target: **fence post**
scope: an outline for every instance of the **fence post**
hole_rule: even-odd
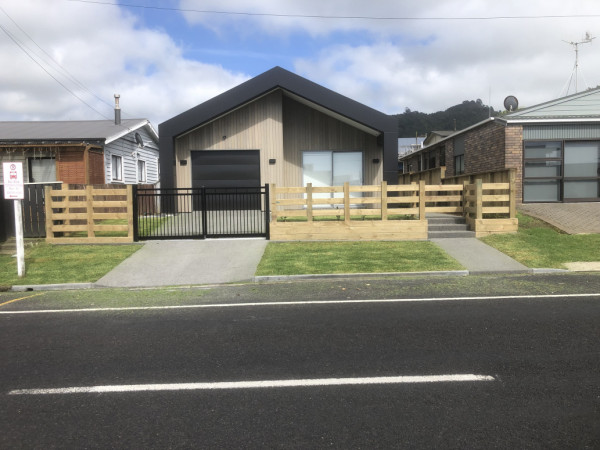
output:
[[[307,221],[312,223],[313,219],[313,198],[312,183],[307,183],[306,186],[306,203],[307,209],[306,208],[307,217]]]
[[[483,194],[482,181],[479,177],[479,179],[477,179],[475,184],[476,190],[476,219],[482,219],[483,217],[482,211],[483,207]]]
[[[95,237],[94,226],[94,220],[93,213],[94,215],[93,200],[93,186],[87,185],[85,189],[86,200],[87,218],[87,238],[90,239]]]
[[[516,204],[515,181],[515,172],[513,168],[509,173],[509,218],[514,219],[516,216]]]
[[[425,220],[426,210],[426,191],[425,187],[426,185],[424,180],[419,181],[419,220]]]
[[[264,218],[265,222],[265,231],[266,239],[270,241],[270,198],[269,185],[267,182],[265,185],[265,196],[264,200],[265,210],[265,214]]]
[[[387,182],[382,180],[381,185],[381,220],[387,220],[388,215],[387,210]]]
[[[52,209],[52,203],[51,186],[47,186],[44,188],[45,198],[45,216],[46,238],[46,242],[52,242],[54,238],[53,226]]]
[[[277,197],[276,184],[271,182],[270,187],[270,221],[275,222],[276,222],[278,218],[277,201]]]
[[[139,239],[138,232],[138,206],[137,189],[137,185],[127,185],[127,199],[128,207],[127,205],[128,221],[128,237],[132,239],[132,241],[136,241]]]
[[[463,216],[466,216],[465,217],[469,215],[469,203],[468,199],[469,185],[468,181],[464,180],[463,181],[462,204],[463,212]]]
[[[350,222],[350,197],[349,186],[349,182],[344,182],[343,191],[344,189],[344,212],[345,222],[348,223]]]

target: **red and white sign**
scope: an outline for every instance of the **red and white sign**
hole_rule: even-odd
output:
[[[22,162],[4,162],[3,166],[4,198],[11,200],[19,200],[24,198],[23,166]]]

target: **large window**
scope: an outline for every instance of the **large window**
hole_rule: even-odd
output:
[[[583,200],[600,198],[600,142],[565,142],[564,147],[564,200]]]
[[[600,142],[566,141],[536,142],[524,142],[523,202],[587,201],[600,199]]]
[[[112,181],[123,181],[122,157],[117,155],[112,155],[111,158],[111,167]]]
[[[525,142],[524,147],[524,164],[523,201],[528,202],[555,202],[560,201],[561,196],[560,192],[562,172],[562,142]]]
[[[352,185],[363,185],[363,152],[343,152],[321,151],[307,151],[303,153],[303,186],[310,182],[315,187],[336,186],[340,186],[347,182]],[[320,194],[316,197],[331,197],[331,194]]]

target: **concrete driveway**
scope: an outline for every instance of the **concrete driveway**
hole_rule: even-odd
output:
[[[247,281],[252,279],[268,242],[264,239],[218,239],[216,240],[171,240],[149,241],[139,250],[98,281],[96,285],[102,287],[146,287],[211,284]]]
[[[600,233],[600,202],[590,202],[588,203],[539,203],[523,204],[519,206],[519,210],[526,214],[540,219],[567,233],[572,234]]]

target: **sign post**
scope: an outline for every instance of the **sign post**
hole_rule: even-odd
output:
[[[19,277],[23,277],[25,273],[24,242],[23,235],[23,229],[22,206],[21,202],[24,198],[24,194],[23,171],[22,162],[4,162],[3,167],[4,187],[5,199],[14,200],[15,230],[17,249],[17,272]]]

